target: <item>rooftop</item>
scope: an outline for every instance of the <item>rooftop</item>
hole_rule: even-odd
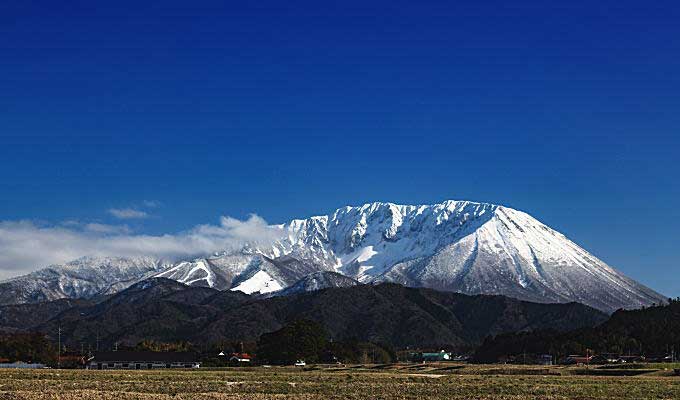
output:
[[[112,351],[108,352],[99,352],[95,353],[94,360],[100,362],[109,361],[138,362],[195,362],[199,360],[199,358],[197,354],[189,352],[163,352],[141,351]]]

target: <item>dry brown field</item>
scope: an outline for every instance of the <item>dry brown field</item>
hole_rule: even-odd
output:
[[[410,365],[391,365],[334,367],[315,366],[303,370],[288,367],[225,369],[126,371],[48,370],[0,370],[0,399],[245,399],[543,399],[680,399],[680,377],[674,376],[671,369],[648,367],[626,371],[609,370],[604,372],[613,376],[601,376],[603,369],[576,367],[534,367],[493,365],[481,366],[444,364]],[[616,376],[620,372],[635,376]]]

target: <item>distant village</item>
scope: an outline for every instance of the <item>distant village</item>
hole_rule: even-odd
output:
[[[94,370],[123,369],[130,370],[167,369],[187,369],[262,366],[288,366],[304,368],[310,365],[369,365],[451,363],[536,365],[547,366],[558,365],[571,366],[610,365],[627,366],[654,363],[676,364],[678,357],[675,345],[658,342],[652,348],[666,350],[655,353],[643,351],[641,341],[623,340],[617,336],[608,336],[618,340],[618,347],[627,350],[619,352],[597,352],[564,336],[551,337],[548,333],[506,334],[487,337],[479,347],[462,350],[453,348],[425,346],[421,347],[411,346],[405,349],[394,350],[389,344],[355,340],[333,340],[321,323],[309,320],[295,320],[276,331],[263,334],[255,341],[246,342],[196,343],[181,342],[169,343],[151,340],[144,340],[134,345],[117,342],[101,344],[98,335],[93,343],[80,343],[79,347],[74,346],[73,341],[63,340],[61,327],[52,335],[34,332],[12,332],[0,334],[0,368],[76,368]],[[654,314],[676,308],[680,303],[673,301],[669,306],[650,309]],[[581,353],[566,353],[571,349],[582,349]],[[559,349],[563,351],[544,351],[544,349]]]
[[[57,368],[103,370],[191,369],[203,368],[238,367],[285,365],[296,367],[306,367],[308,362],[304,357],[297,357],[286,362],[278,362],[272,363],[268,360],[258,358],[256,353],[241,351],[200,352],[184,351],[159,351],[124,349],[98,351],[88,354],[70,351],[65,351],[57,355],[57,359],[52,362],[37,362],[29,357],[21,359],[0,358],[0,368],[13,368],[30,369]],[[668,354],[650,355],[626,355],[610,353],[596,354],[576,354],[559,358],[549,354],[531,354],[509,357],[499,362],[500,364],[537,365],[549,366],[556,365],[620,365],[640,363],[674,363],[678,361],[674,351]],[[472,354],[456,354],[442,349],[438,351],[399,351],[395,355],[394,363],[473,363]],[[363,352],[360,356],[360,360],[346,360],[331,353],[327,354],[323,359],[315,359],[313,363],[322,365],[371,364],[382,364],[388,360],[376,359],[375,354]]]

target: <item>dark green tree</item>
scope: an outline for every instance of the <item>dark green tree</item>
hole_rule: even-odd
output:
[[[16,333],[14,334],[0,334],[0,358],[8,359],[11,363],[17,361],[43,363],[51,365],[56,364],[57,356],[57,348],[42,333]]]
[[[327,346],[327,334],[325,328],[320,324],[316,322],[307,320],[297,320],[285,326],[280,330],[262,335],[258,343],[257,356],[259,360],[274,364],[288,364],[293,363],[297,360],[304,360],[307,362],[317,362],[322,357]]]

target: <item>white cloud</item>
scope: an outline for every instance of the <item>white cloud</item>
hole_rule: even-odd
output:
[[[30,221],[0,221],[0,280],[29,272],[48,265],[68,262],[83,256],[137,256],[144,255],[167,259],[178,259],[211,254],[218,251],[239,249],[247,244],[256,245],[267,245],[282,237],[285,233],[282,228],[268,225],[263,219],[256,215],[252,215],[244,221],[228,217],[221,217],[219,225],[199,225],[187,231],[174,234],[154,235],[132,234],[126,226],[107,225],[94,223],[87,224],[73,223],[66,226],[41,225]]]
[[[130,228],[126,225],[112,225],[97,223],[88,223],[83,225],[83,229],[90,232],[105,234],[130,234],[131,232]]]
[[[142,203],[144,207],[151,208],[156,208],[162,205],[161,204],[159,201],[153,200],[144,200]]]
[[[113,208],[108,210],[109,214],[113,215],[115,218],[122,219],[134,219],[147,218],[148,214],[146,212],[129,208],[119,209]]]

